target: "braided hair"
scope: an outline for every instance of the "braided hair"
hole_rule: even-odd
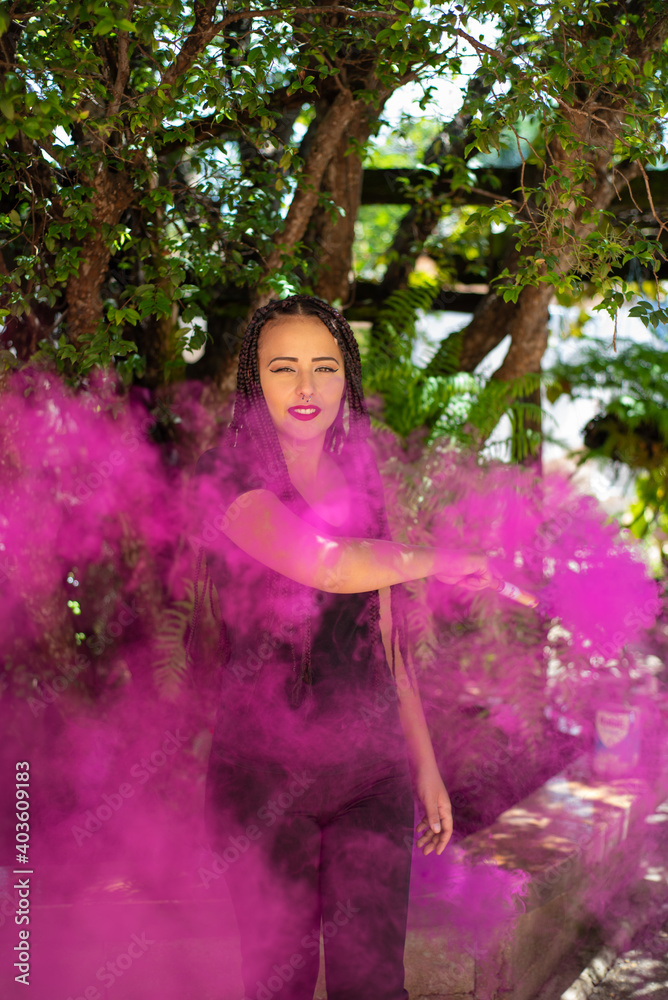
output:
[[[344,360],[346,391],[336,418],[325,436],[324,449],[330,453],[344,457],[368,511],[368,537],[390,540],[382,485],[376,462],[368,442],[370,422],[362,386],[362,370],[358,346],[350,326],[341,314],[326,302],[310,295],[298,294],[282,300],[273,300],[253,313],[244,335],[240,350],[233,417],[222,443],[223,447],[241,449],[244,455],[252,454],[263,481],[268,482],[279,499],[287,504],[297,500],[298,494],[290,479],[286,462],[261,387],[258,363],[258,345],[262,328],[271,320],[285,316],[306,316],[318,318],[335,338]],[[293,668],[288,693],[291,705],[298,706],[311,687],[311,617],[307,606],[302,601],[299,617],[299,641],[292,632],[289,637]],[[399,603],[402,587],[396,584],[391,589],[392,624],[391,641],[391,674],[395,679],[395,641],[399,647],[412,685],[403,613]],[[285,598],[286,607],[299,607],[303,586],[272,570],[272,598]],[[382,641],[380,629],[380,601],[377,589],[369,594],[369,625],[372,642]],[[376,656],[374,662],[374,685],[379,688],[387,681]],[[196,582],[194,620],[199,617],[198,582]]]

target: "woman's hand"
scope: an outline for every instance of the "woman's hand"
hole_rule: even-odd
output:
[[[489,567],[486,554],[446,549],[437,549],[436,564],[437,570],[435,575],[438,580],[444,583],[457,585],[469,590],[480,590],[490,586],[496,580]]]
[[[418,797],[424,808],[425,814],[415,830],[420,835],[416,845],[422,849],[425,856],[435,850],[438,856],[442,853],[452,834],[453,827],[451,806],[448,794],[436,765],[432,764],[418,771],[415,784]]]

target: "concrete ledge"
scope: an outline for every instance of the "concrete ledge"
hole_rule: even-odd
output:
[[[605,923],[608,906],[621,889],[637,879],[640,854],[647,828],[646,820],[668,793],[668,761],[665,746],[650,781],[634,778],[604,782],[591,777],[586,758],[554,777],[536,792],[501,815],[494,824],[468,837],[438,859],[415,854],[406,953],[406,984],[411,1000],[444,1000],[457,997],[481,1000],[528,1000],[540,990],[581,936],[583,927]]]

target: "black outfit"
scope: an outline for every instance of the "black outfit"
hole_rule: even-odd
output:
[[[369,594],[335,595],[293,585],[289,601],[271,582],[271,572],[224,537],[215,516],[204,526],[203,539],[216,542],[207,547],[207,560],[228,629],[229,656],[223,674],[222,692],[207,776],[207,823],[213,847],[220,859],[239,922],[245,1000],[312,1000],[319,964],[319,931],[322,918],[328,1000],[409,1000],[404,987],[403,958],[414,821],[413,796],[405,744],[397,709],[396,690],[382,645],[368,621]],[[217,517],[242,493],[258,486],[232,449],[212,449],[199,459],[197,472],[210,474],[221,498]],[[290,692],[294,679],[293,646],[300,647],[300,632],[290,624],[303,620],[305,608],[311,616],[311,688],[301,705],[290,705]],[[300,496],[290,505],[295,513],[329,535],[366,536],[371,532],[361,505],[340,528],[325,523]],[[270,630],[266,626],[269,605],[275,613]],[[290,611],[298,592],[299,613]]]

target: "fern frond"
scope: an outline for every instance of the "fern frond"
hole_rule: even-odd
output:
[[[439,289],[438,283],[431,279],[423,279],[418,283],[392,292],[384,302],[375,320],[371,342],[372,346],[370,362],[374,354],[386,357],[392,357],[396,360],[409,360],[411,355],[416,333],[415,329],[418,311],[428,311]]]
[[[186,585],[186,599],[172,602],[161,614],[158,624],[158,630],[153,659],[153,677],[156,688],[161,696],[173,701],[182,689],[188,672],[185,647],[185,636],[191,620],[194,603],[194,589],[192,581],[187,580]]]

